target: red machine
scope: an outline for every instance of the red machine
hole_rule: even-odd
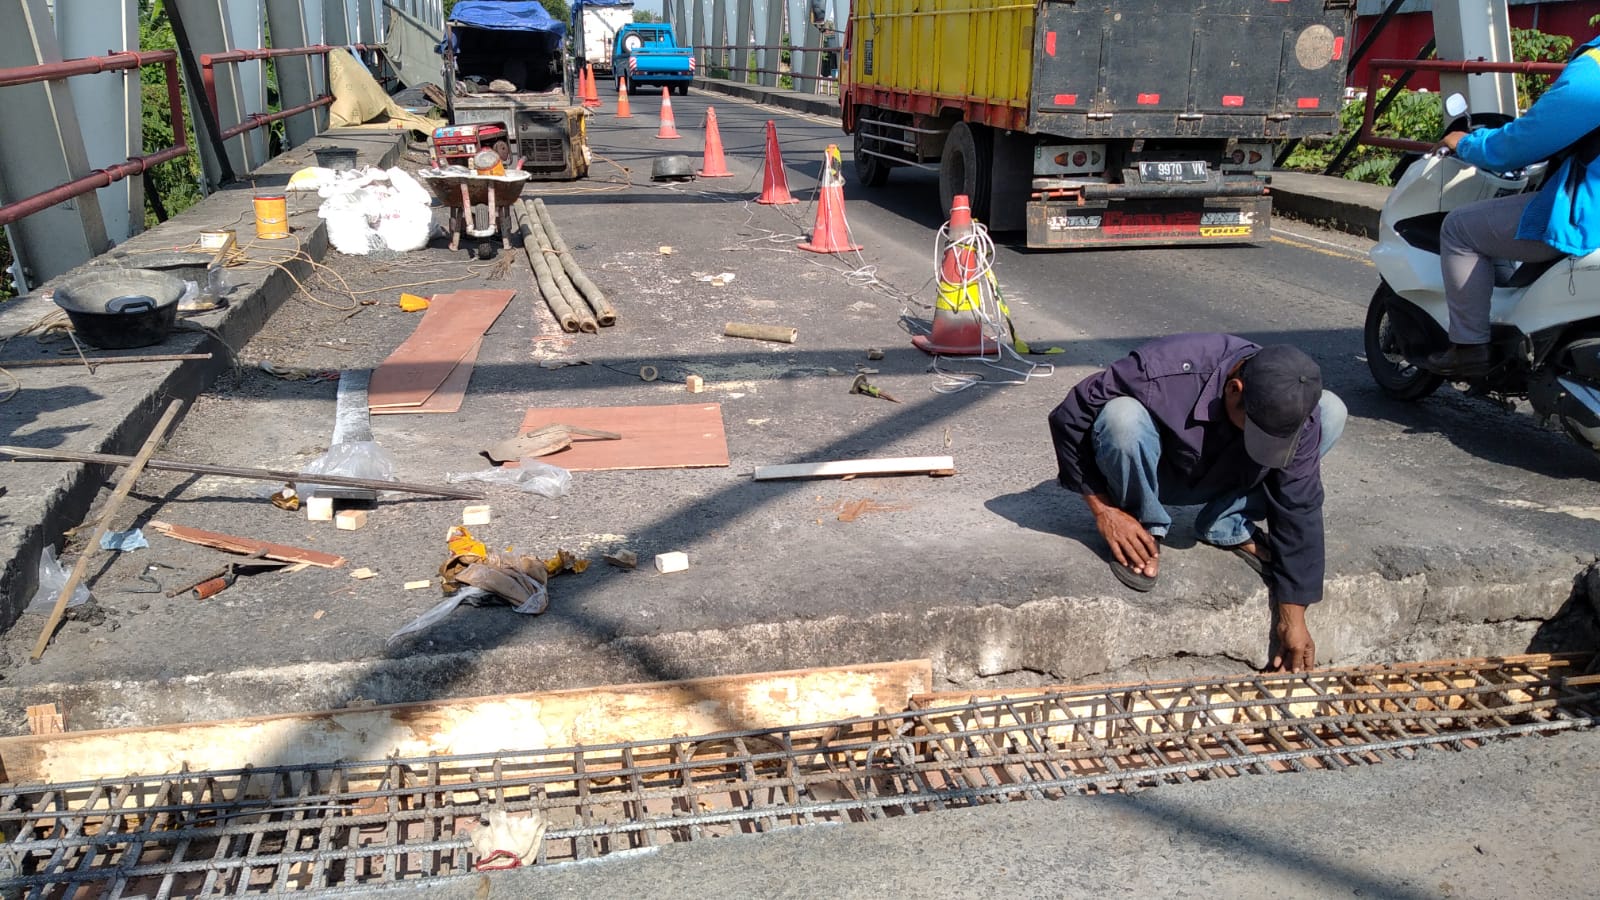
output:
[[[432,161],[435,168],[453,164],[473,169],[473,157],[482,150],[492,150],[497,153],[504,164],[510,164],[511,147],[506,128],[498,124],[466,124],[442,127],[435,130],[432,137]]]

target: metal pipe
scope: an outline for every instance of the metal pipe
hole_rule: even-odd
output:
[[[169,50],[145,52],[129,51],[100,56],[0,69],[0,88],[76,76],[139,68],[143,65],[177,61],[177,52]]]
[[[324,95],[308,103],[270,113],[254,113],[247,115],[245,122],[224,130],[221,135],[225,139],[230,139],[254,129],[318,108],[331,106],[335,99],[330,95]]]

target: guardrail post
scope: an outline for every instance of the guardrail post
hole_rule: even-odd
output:
[[[379,43],[375,4],[375,0],[348,0],[355,8],[356,26],[360,37],[356,38],[356,43]]]
[[[748,82],[750,63],[749,57],[750,51],[746,45],[753,43],[752,26],[755,9],[755,0],[736,0],[735,19],[735,36],[730,43],[735,45],[731,77],[739,83]]]
[[[787,0],[762,0],[765,4],[764,32],[757,41],[763,48],[760,53],[760,68],[766,70],[760,73],[758,81],[762,86],[776,87],[778,83],[778,71],[782,62],[782,52],[779,46],[782,42],[784,31],[783,27]]]
[[[707,61],[707,68],[728,69],[729,52],[726,48],[728,42],[728,13],[726,0],[712,0],[712,11],[711,43],[717,47],[711,59]],[[726,71],[721,77],[727,77]],[[704,73],[709,77],[710,71]]]
[[[2,88],[7,122],[0,129],[0,198],[10,201],[27,197],[44,185],[60,184],[88,174],[91,170],[75,112],[72,95],[65,79]],[[69,203],[59,204],[6,227],[15,259],[18,290],[27,290],[111,248],[96,194],[90,192]],[[62,61],[51,15],[43,0],[0,0],[0,67],[12,68]]]
[[[208,185],[215,188],[225,176],[217,154],[218,142],[209,130],[199,97],[203,91],[210,100],[219,131],[241,122],[247,112],[238,74],[231,65],[219,65],[201,74],[207,84],[189,83],[189,101],[195,122],[202,163]],[[223,0],[166,0],[169,11],[175,9],[181,17],[183,33],[179,38],[180,44],[185,41],[196,56],[230,50],[234,45]],[[248,149],[249,144],[244,136],[221,142],[230,171],[239,175],[254,168],[257,163]]]
[[[299,57],[282,57],[274,60],[281,106],[285,109],[308,104],[321,93],[316,90],[314,72],[322,67],[320,59],[309,56]],[[302,0],[265,0],[269,33],[273,48],[297,48],[313,45],[308,36]],[[313,138],[326,125],[326,114],[322,107],[284,120],[289,147],[302,145]]]
[[[67,81],[91,168],[105,168],[143,154],[140,77],[137,70],[74,77]],[[140,48],[139,15],[136,0],[55,0],[54,17],[63,58],[80,58]],[[128,178],[96,191],[108,240],[114,245],[143,230],[145,201],[143,178]]]
[[[345,0],[325,0],[323,8],[323,37],[326,44],[338,46],[354,43],[353,32]]]

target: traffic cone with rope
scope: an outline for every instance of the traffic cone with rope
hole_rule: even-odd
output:
[[[603,105],[599,97],[592,64],[585,64],[586,87],[586,95],[582,106],[598,109]]]
[[[950,218],[945,230],[945,247],[938,275],[937,296],[931,335],[918,335],[913,338],[913,345],[929,354],[951,356],[980,356],[998,354],[998,339],[986,326],[982,314],[982,284],[985,279],[994,279],[992,272],[981,270],[979,254],[972,240],[975,234],[968,195],[956,195],[953,200]]]
[[[844,212],[842,162],[838,146],[831,144],[827,147],[818,198],[815,224],[809,240],[798,244],[799,249],[822,254],[832,254],[861,250],[861,245],[852,244]]]
[[[766,153],[763,168],[763,189],[756,202],[760,204],[773,205],[781,205],[799,203],[790,193],[783,164],[774,121],[769,119],[766,124]]]
[[[677,132],[668,87],[662,86],[662,102],[660,116],[660,125],[656,139],[678,139],[682,136]]]
[[[626,119],[631,118],[631,110],[626,79],[622,77],[619,81],[616,119]]]
[[[731,177],[732,173],[726,167],[723,144],[721,139],[714,108],[708,107],[706,114],[705,146],[703,156],[703,168],[696,173],[700,177]]]

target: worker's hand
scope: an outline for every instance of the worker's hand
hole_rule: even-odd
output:
[[[1447,150],[1453,154],[1456,150],[1459,142],[1467,133],[1463,131],[1454,131],[1445,135],[1435,147],[1434,151]]]
[[[1110,547],[1114,560],[1133,570],[1152,577],[1157,574],[1157,558],[1159,554],[1159,545],[1154,536],[1133,516],[1110,503],[1108,499],[1098,495],[1091,495],[1086,498],[1095,517],[1097,528]]]
[[[1272,661],[1271,671],[1306,671],[1315,667],[1316,657],[1316,647],[1305,621],[1305,606],[1285,603],[1278,603],[1277,608],[1276,634],[1278,649]]]

